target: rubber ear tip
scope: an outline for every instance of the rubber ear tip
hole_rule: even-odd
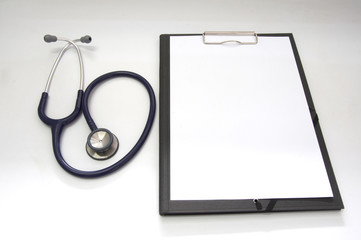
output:
[[[47,34],[47,35],[44,36],[44,41],[48,43],[55,42],[57,41],[57,37],[52,35]]]
[[[90,43],[92,40],[91,36],[87,35],[82,37],[81,36],[80,41],[83,43]]]

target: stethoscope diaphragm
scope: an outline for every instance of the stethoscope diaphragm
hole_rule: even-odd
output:
[[[104,128],[100,128],[91,132],[88,137],[86,145],[86,150],[89,156],[94,159],[97,160],[105,160],[111,157],[117,152],[119,144],[117,137],[108,130]]]

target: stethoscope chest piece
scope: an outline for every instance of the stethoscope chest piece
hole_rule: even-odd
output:
[[[88,137],[86,146],[86,150],[89,156],[94,159],[97,160],[105,160],[111,157],[117,152],[119,144],[117,137],[108,130],[104,128],[100,128],[91,132]]]

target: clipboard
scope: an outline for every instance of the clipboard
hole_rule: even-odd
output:
[[[295,211],[312,210],[340,210],[344,207],[322,133],[320,125],[293,36],[291,33],[259,34],[252,32],[206,32],[202,34],[165,34],[160,36],[160,172],[159,211],[161,215]]]

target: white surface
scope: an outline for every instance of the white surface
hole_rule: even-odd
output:
[[[204,45],[201,36],[176,36],[170,38],[170,133],[170,168],[171,200],[243,199],[333,197],[332,192],[317,139],[289,37],[259,37],[258,45]]]
[[[4,0],[0,3],[0,103],[2,136],[0,142],[2,151],[0,163],[0,239],[165,239],[175,237],[182,239],[292,239],[318,238],[327,239],[360,239],[361,206],[359,202],[361,195],[361,138],[361,80],[361,31],[361,1],[291,1],[285,0],[263,1],[208,0],[192,1],[185,0],[167,1],[52,1],[38,0],[30,1]],[[114,70],[129,70],[137,72],[148,79],[158,94],[159,90],[159,35],[163,33],[199,33],[205,30],[254,30],[258,32],[290,32],[294,34],[319,117],[324,136],[346,209],[341,211],[201,216],[160,217],[158,213],[158,116],[147,143],[135,159],[114,175],[99,180],[83,180],[68,175],[57,164],[52,154],[50,130],[38,118],[36,109],[53,61],[62,44],[47,44],[42,41],[43,34],[50,33],[76,39],[79,35],[92,34],[93,44],[82,47],[85,63],[86,85],[101,74]],[[125,152],[140,131],[146,114],[147,100],[141,86],[123,81],[114,81],[95,91],[91,105],[91,109],[98,124],[115,132],[121,142],[121,154]],[[49,114],[59,118],[69,113],[73,107],[78,78],[75,54],[65,56],[55,77],[55,81],[50,91]],[[63,150],[65,157],[80,167],[99,164],[88,159],[83,147],[89,130],[81,117],[71,128],[65,130],[63,140]],[[108,107],[103,106],[110,100],[114,100]]]

